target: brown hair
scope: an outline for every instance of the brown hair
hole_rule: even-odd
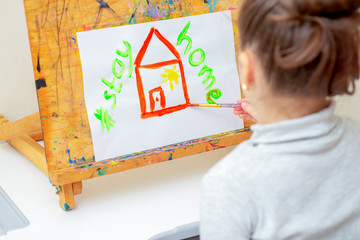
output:
[[[245,0],[240,12],[239,25],[241,46],[243,50],[248,48],[253,50],[258,59],[273,90],[278,92],[290,94],[321,96],[332,96],[340,94],[353,94],[355,90],[355,80],[359,78],[360,68],[360,14],[358,9],[360,5],[360,0]]]

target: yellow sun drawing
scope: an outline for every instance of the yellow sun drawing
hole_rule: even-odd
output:
[[[174,81],[177,86],[179,83],[180,74],[179,76],[179,71],[180,70],[176,71],[176,66],[175,64],[173,69],[164,69],[165,73],[160,76],[166,79],[161,82],[162,83],[166,83],[168,80],[170,83],[170,88],[172,92],[174,89],[174,85],[173,83]]]

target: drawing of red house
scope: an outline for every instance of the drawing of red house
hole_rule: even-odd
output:
[[[176,112],[185,109],[190,105],[190,101],[182,62],[180,53],[176,49],[157,29],[152,28],[137,56],[135,60],[135,71],[141,111],[141,117],[144,119],[152,117],[157,117]],[[157,45],[156,46],[162,45],[162,50],[168,52],[165,60],[159,59],[160,53],[157,60],[151,60],[145,63],[144,62],[144,58],[148,59],[147,54],[157,55],[158,49],[149,49],[154,46],[150,43],[156,41]]]

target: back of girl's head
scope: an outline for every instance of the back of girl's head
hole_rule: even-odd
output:
[[[272,89],[278,93],[308,96],[333,96],[339,94],[352,94],[355,89],[355,79],[359,79],[360,67],[360,15],[359,10],[360,0],[245,0],[241,9],[239,23],[241,47],[243,50],[248,49],[252,50],[257,58]]]

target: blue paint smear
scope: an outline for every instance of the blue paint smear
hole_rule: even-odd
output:
[[[165,17],[169,17],[170,15],[170,13],[166,12],[162,12],[155,6],[154,6],[150,8],[147,13],[151,18],[156,19]]]
[[[210,13],[213,13],[213,11],[218,3],[219,3],[220,0],[212,0],[208,1],[208,4],[207,4],[209,8]]]
[[[156,18],[158,15],[158,11],[156,7],[157,6],[154,6],[148,10],[148,15],[153,18]]]
[[[66,203],[64,203],[64,206],[65,210],[69,210],[70,208],[70,206]]]
[[[129,21],[129,24],[134,23],[132,24],[137,24],[136,15],[135,17],[136,10],[132,15]]]
[[[76,164],[76,160],[72,160],[70,155],[70,151],[68,148],[66,151],[69,157],[69,163],[72,164]]]
[[[169,5],[173,5],[173,1],[171,0],[169,0],[168,3]]]
[[[75,45],[76,43],[76,39],[75,38],[71,38],[74,42]]]
[[[170,153],[170,156],[168,160],[170,161],[173,160],[173,155],[174,154]]]

